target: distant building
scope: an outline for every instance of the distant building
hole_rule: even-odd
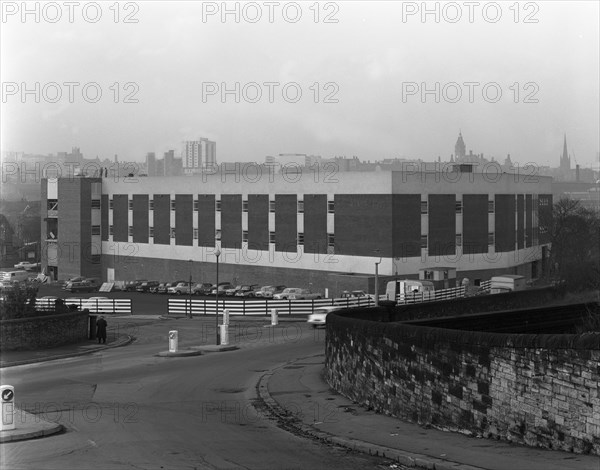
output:
[[[153,152],[149,152],[146,156],[146,167],[147,175],[150,176],[157,176],[156,172],[157,170],[156,160],[155,153]]]
[[[216,143],[205,138],[201,138],[196,141],[187,141],[183,142],[182,157],[183,174],[189,174],[200,173],[203,169],[213,167],[216,163]]]

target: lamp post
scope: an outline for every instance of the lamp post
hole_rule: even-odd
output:
[[[189,289],[188,293],[189,297],[189,313],[188,317],[192,319],[192,273],[193,261],[194,260],[190,259],[188,261],[190,264],[189,285]]]
[[[216,345],[220,344],[219,336],[218,313],[218,308],[219,286],[219,257],[221,253],[220,249],[217,247],[215,252],[216,260],[216,309],[215,313],[216,323]]]
[[[379,264],[383,261],[381,255],[379,261],[375,263],[375,307],[379,306],[379,283],[378,268]],[[380,250],[375,250],[376,253],[379,253]]]

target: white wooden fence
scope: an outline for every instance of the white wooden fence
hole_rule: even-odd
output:
[[[315,308],[326,306],[338,305],[347,307],[374,306],[375,301],[369,297],[357,298],[323,299],[311,300],[275,300],[271,299],[251,300],[236,300],[227,298],[219,299],[219,312],[225,309],[229,310],[230,315],[269,315],[273,308],[277,309],[279,315],[304,314],[308,315],[313,312]],[[191,299],[191,315],[215,314],[216,299]],[[168,298],[168,315],[190,315],[190,298]]]
[[[90,313],[123,314],[132,314],[132,303],[131,299],[95,299],[73,298],[68,298],[63,300],[65,305],[77,305],[79,310],[88,309]],[[42,299],[36,299],[36,310],[54,310],[56,299]]]

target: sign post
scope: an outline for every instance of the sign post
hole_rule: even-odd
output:
[[[172,330],[170,331],[169,332],[169,352],[174,353],[178,351],[178,331],[176,330]]]
[[[11,430],[15,430],[14,407],[14,387],[9,385],[5,385],[0,387],[1,413],[1,422],[0,431]]]

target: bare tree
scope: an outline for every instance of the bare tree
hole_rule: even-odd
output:
[[[551,243],[549,258],[553,269],[552,276],[565,282],[570,290],[598,289],[600,279],[600,219],[599,214],[583,207],[579,201],[566,198],[558,201],[553,207],[552,215],[545,220],[540,219],[540,226],[544,226],[549,231]]]

